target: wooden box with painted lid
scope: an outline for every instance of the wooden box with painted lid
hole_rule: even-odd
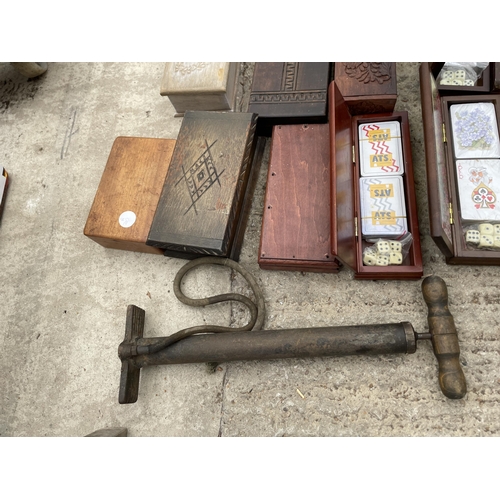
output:
[[[273,125],[313,123],[327,123],[327,99],[328,85],[331,80],[331,63],[325,62],[257,62],[255,64],[248,111],[259,114],[257,134],[271,136]]]
[[[480,224],[492,225],[500,233],[500,222],[496,203],[500,194],[496,187],[500,179],[499,131],[500,117],[500,95],[496,93],[462,94],[456,92],[451,94],[438,87],[435,74],[435,63],[423,62],[420,67],[420,83],[428,191],[428,199],[431,236],[445,257],[448,264],[480,265],[500,265],[500,247],[477,245],[469,236],[467,231],[478,232]],[[471,132],[472,143],[467,139]],[[463,153],[469,149],[471,154]],[[458,123],[460,118],[465,124]],[[488,148],[481,148],[481,143]]]
[[[175,146],[175,140],[150,138],[126,137],[117,137],[114,142],[84,228],[84,234],[104,247],[150,253],[163,254],[160,249],[146,245],[146,241]]]
[[[161,84],[160,94],[169,98],[176,111],[175,116],[183,116],[187,110],[199,111],[223,111],[235,109],[240,63],[236,62],[170,62],[165,65],[163,78]]]
[[[412,162],[408,112],[399,112],[353,115],[335,81],[329,87],[329,105],[332,214],[331,221],[332,255],[354,271],[355,279],[418,279],[422,277],[423,271]],[[385,257],[375,264],[367,264],[366,253],[378,248],[375,237],[370,238],[363,234],[362,213],[360,178],[368,179],[371,186],[368,196],[375,198],[378,208],[363,216],[368,217],[375,227],[379,225],[387,228],[389,236],[397,226],[403,228],[388,240],[395,246],[404,241],[404,236],[410,232],[413,240],[406,255],[396,264],[384,266]],[[403,202],[398,202],[395,209],[390,208],[388,196],[395,191],[396,183],[391,176],[399,179],[404,196]],[[361,177],[360,155],[369,155],[373,172]],[[399,155],[393,154],[391,138],[399,140],[402,165],[397,164]],[[372,150],[367,153],[361,145],[364,136],[359,134],[365,129]],[[388,172],[380,172],[380,167]],[[396,129],[390,129],[396,123]],[[390,132],[397,129],[401,132]],[[400,133],[400,137],[392,136]],[[381,189],[375,189],[379,184]]]
[[[393,111],[397,100],[397,88],[396,63],[392,62],[335,62],[335,81],[351,114],[355,115],[377,113],[389,113]]]
[[[258,165],[253,161],[259,159],[263,141],[256,141],[255,131],[257,115],[250,113],[187,111],[183,119],[169,170],[165,180],[146,244],[162,249],[167,256],[189,259],[209,255],[239,259],[247,215],[251,201]],[[258,155],[253,155],[259,142]]]
[[[329,124],[304,124],[302,125],[278,125],[273,127],[271,150],[265,197],[258,262],[261,269],[312,272],[338,272],[340,264],[331,253],[330,224],[330,177]]]

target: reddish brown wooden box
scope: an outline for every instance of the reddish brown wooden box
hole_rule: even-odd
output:
[[[331,79],[331,63],[319,62],[259,62],[255,65],[248,111],[259,114],[257,133],[261,135],[270,136],[274,125],[312,123],[325,123],[327,119],[327,97],[328,85]]]
[[[443,96],[438,88],[432,68],[432,63],[422,63],[420,67],[420,83],[427,176],[430,225],[431,236],[444,255],[448,264],[491,265],[500,265],[500,252],[467,248],[464,237],[458,202],[458,194],[455,176],[455,169],[452,150],[449,111],[449,106],[456,103],[477,102],[490,102],[495,105],[497,124],[500,123],[500,95],[496,94],[464,95]]]
[[[125,137],[117,137],[114,142],[84,229],[84,234],[104,247],[150,253],[162,254],[162,250],[146,245],[146,241],[168,169],[176,141],[168,139]],[[133,212],[137,218],[130,227],[120,218],[124,212]]]
[[[474,86],[462,86],[446,85],[436,84],[441,95],[455,95],[458,93],[468,94],[481,93],[489,93],[492,86],[492,74],[491,65],[494,63],[490,63],[485,69],[480,77]],[[445,63],[443,62],[431,62],[430,65],[430,70],[437,84],[437,82],[438,76]]]
[[[418,279],[422,277],[423,271],[412,163],[409,125],[407,112],[400,112],[353,116],[334,80],[329,88],[331,170],[332,215],[331,219],[332,253],[343,263],[355,271],[355,279]],[[360,220],[359,171],[358,158],[358,126],[363,123],[398,120],[401,126],[404,167],[403,183],[405,192],[408,230],[414,238],[409,253],[401,265],[378,267],[380,266],[365,266],[362,261],[363,249],[369,244],[362,239],[358,221]]]
[[[396,104],[397,96],[396,62],[336,62],[335,67],[335,81],[342,95],[351,115],[392,112]]]
[[[273,127],[270,161],[268,173],[258,262],[261,269],[312,272],[339,272],[339,263],[331,253],[330,226],[330,169],[329,146],[329,124],[305,124],[303,125],[281,125]]]
[[[206,255],[220,256],[238,260],[244,232],[248,205],[251,201],[251,190],[254,182],[256,165],[252,164],[256,145],[255,131],[257,118],[255,114],[207,111],[187,111],[183,120],[169,169],[147,240],[147,244],[162,249],[167,256],[190,259]]]

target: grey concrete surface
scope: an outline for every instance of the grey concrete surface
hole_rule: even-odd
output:
[[[118,405],[120,365],[116,350],[123,337],[127,304],[136,304],[146,310],[146,336],[162,336],[203,322],[237,326],[247,317],[241,307],[227,304],[193,310],[177,301],[171,288],[175,273],[186,261],[104,248],[82,235],[85,222],[114,139],[119,135],[176,138],[181,122],[167,98],[158,95],[164,63],[50,63],[47,73],[29,81],[4,62],[0,66],[0,163],[12,176],[0,230],[0,436],[83,436],[105,427],[127,427],[129,436],[496,436],[500,435],[499,267],[448,266],[429,235],[425,166],[417,63],[397,63],[399,99],[395,108],[409,112],[425,275],[435,273],[448,283],[451,310],[459,333],[462,363],[469,388],[464,400],[450,401],[441,394],[437,379],[437,364],[429,343],[421,342],[414,355],[262,361],[223,363],[211,374],[204,365],[153,366],[142,371],[138,403]],[[427,331],[427,312],[418,281],[356,281],[346,267],[338,275],[260,271],[257,258],[269,147],[268,143],[244,240],[241,261],[262,286],[267,308],[266,329],[410,321],[417,331]],[[198,297],[231,290],[249,292],[242,280],[223,269],[201,269],[186,278],[185,293]],[[243,64],[237,105],[245,112],[253,64]]]

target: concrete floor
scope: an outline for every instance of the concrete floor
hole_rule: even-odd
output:
[[[239,362],[225,363],[211,374],[203,364],[152,367],[142,370],[138,403],[118,405],[120,365],[116,350],[123,339],[127,304],[136,304],[146,310],[145,336],[162,336],[203,322],[227,325],[239,324],[247,317],[238,306],[222,305],[193,310],[177,301],[171,288],[175,273],[186,261],[160,256],[105,249],[83,235],[84,225],[114,139],[119,135],[176,138],[181,122],[167,98],[158,95],[164,63],[51,63],[46,74],[32,81],[20,75],[7,63],[0,64],[0,163],[12,177],[0,230],[1,285],[0,290],[0,436],[82,436],[104,427],[127,427],[130,436],[500,436],[500,345],[498,333],[500,299],[498,267],[448,266],[429,235],[425,166],[417,63],[398,63],[398,110],[409,111],[425,275],[434,273],[446,280],[461,347],[461,361],[468,384],[468,396],[458,401],[447,400],[440,391],[437,379],[437,364],[429,342],[422,342],[414,355]],[[356,281],[346,267],[338,275],[261,271],[257,259],[269,147],[268,143],[245,236],[241,261],[261,285],[268,307],[265,329],[410,321],[417,331],[427,331],[427,312],[418,281]],[[243,281],[223,269],[201,269],[186,278],[185,293],[198,297],[228,291],[246,291]],[[253,65],[243,63],[238,105],[245,112]]]

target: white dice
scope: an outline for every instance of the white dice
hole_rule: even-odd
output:
[[[375,244],[377,251],[378,255],[389,255],[389,254],[391,250],[390,245],[388,241],[379,241]]]
[[[494,233],[494,228],[492,224],[488,223],[481,223],[483,224],[479,224],[479,231],[481,235],[493,235]]]
[[[390,241],[390,248],[391,252],[397,252],[401,253],[402,251],[402,246],[401,242],[397,241]]]
[[[369,252],[369,253],[364,254],[363,259],[363,263],[368,266],[375,266],[377,262],[377,255],[374,253]]]
[[[480,240],[480,232],[477,230],[468,230],[466,233],[466,241],[467,243],[478,244]]]
[[[479,243],[478,248],[492,248],[493,246],[493,236],[491,235],[487,235],[481,234]]]
[[[385,255],[379,255],[376,260],[376,266],[388,266],[390,262],[389,259],[389,257]]]
[[[392,265],[401,265],[402,263],[402,254],[399,252],[391,252],[389,258],[389,263]]]

